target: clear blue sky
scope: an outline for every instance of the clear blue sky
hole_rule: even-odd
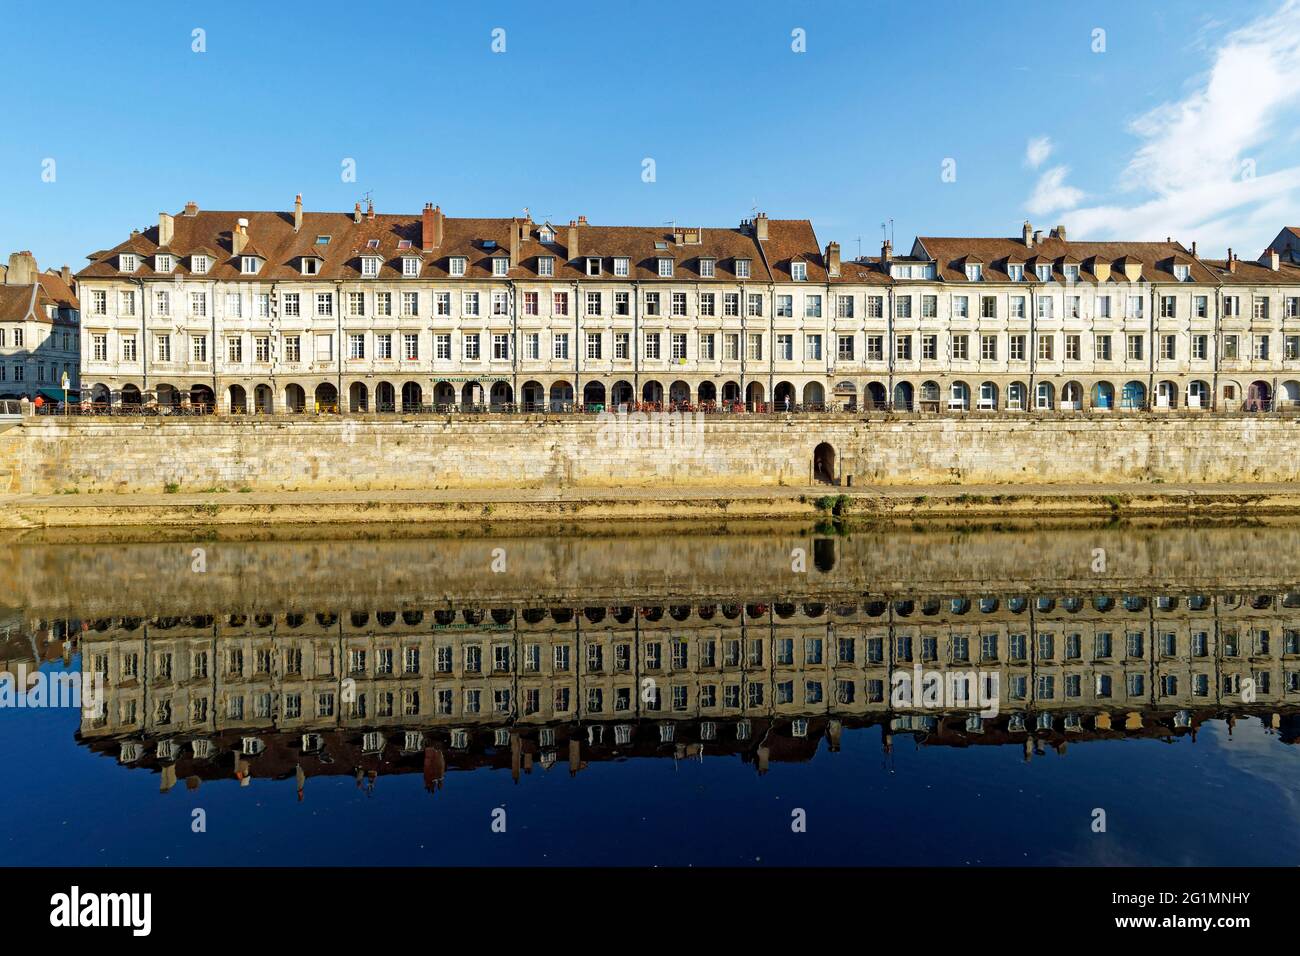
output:
[[[1040,175],[1058,162],[1069,164],[1068,182],[1097,204],[1105,204],[1141,142],[1129,125],[1148,110],[1186,97],[1214,63],[1215,45],[1230,31],[1278,11],[1278,2],[1057,4],[817,2],[649,3],[418,2],[318,3],[153,4],[148,7],[27,3],[8,10],[0,48],[6,103],[0,150],[0,252],[30,247],[42,265],[84,266],[86,256],[193,199],[206,209],[288,208],[299,191],[308,209],[348,209],[369,190],[380,212],[417,212],[425,201],[439,202],[450,215],[513,215],[527,205],[536,219],[587,215],[592,222],[735,224],[756,205],[773,217],[810,217],[822,242],[837,238],[848,255],[878,252],[882,220],[895,219],[897,246],[906,247],[914,234],[1014,234]],[[1034,137],[1050,137],[1052,157],[1032,168],[1025,147]],[[1247,145],[1261,156],[1282,155],[1293,142]],[[791,30],[806,30],[807,53],[793,53]],[[356,160],[357,182],[341,182],[343,159]],[[491,30],[506,30],[506,53],[493,53]],[[191,52],[194,28],[206,30],[206,53]],[[940,181],[944,159],[956,159],[956,182]],[[641,181],[645,157],[655,159],[657,182]],[[1093,53],[1093,29],[1106,29],[1106,52]],[[55,182],[42,182],[42,162],[55,159]],[[1049,207],[1034,223],[1051,226],[1057,211]]]

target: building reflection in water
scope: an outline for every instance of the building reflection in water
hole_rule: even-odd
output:
[[[212,779],[297,778],[300,795],[312,776],[346,774],[367,790],[389,773],[421,774],[430,792],[443,787],[450,771],[495,768],[520,777],[562,763],[575,774],[593,762],[627,758],[696,759],[737,756],[763,774],[775,763],[809,760],[822,745],[835,752],[846,729],[877,727],[886,754],[905,735],[925,746],[1002,746],[1020,748],[1025,759],[1077,743],[1132,738],[1194,738],[1204,720],[1257,717],[1290,744],[1300,728],[1300,593],[1046,593],[934,595],[919,589],[911,594],[783,603],[643,603],[588,607],[448,606],[320,610],[314,613],[210,614],[82,621],[76,641],[83,666],[103,674],[108,692],[100,710],[81,721],[80,742],[128,767],[160,771],[163,789]],[[921,706],[890,699],[896,676],[919,668],[955,682],[996,680],[997,715],[981,715],[972,705]]]

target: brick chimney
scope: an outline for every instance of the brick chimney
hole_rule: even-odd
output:
[[[38,273],[36,261],[33,254],[29,251],[13,252],[9,258],[4,280],[4,285],[23,286],[34,284],[37,280]]]
[[[435,206],[431,203],[426,203],[423,209],[421,227],[421,247],[423,252],[431,252],[440,247],[442,243],[443,233],[443,215],[439,207]]]
[[[755,236],[759,242],[768,240],[769,221],[766,213],[759,212],[756,217],[754,222]]]
[[[892,244],[890,240],[886,239],[882,241],[881,257],[880,255],[882,271],[889,273],[892,262],[893,256]]]
[[[577,259],[579,255],[579,224],[581,220],[571,220],[569,224],[568,230],[566,250],[567,256],[570,261]]]
[[[373,221],[375,217],[375,212],[374,207],[372,202],[368,202],[367,207],[367,220]]]
[[[1032,249],[1034,245],[1034,233],[1030,223],[1027,219],[1022,226],[1022,241],[1027,249]]]
[[[1231,247],[1229,247],[1227,251],[1227,268],[1230,273],[1235,273],[1237,270],[1236,260]]]
[[[1051,231],[1051,236],[1062,241],[1066,241],[1066,227],[1063,225],[1056,225]]]
[[[73,275],[70,268],[67,264],[64,264],[59,271],[60,276],[64,283],[71,288],[73,280]]]
[[[185,204],[183,215],[186,217],[193,217],[197,215],[199,210],[197,203],[190,201]]]
[[[360,202],[359,201],[355,203],[353,217],[354,223],[359,223],[362,221],[363,215]]]
[[[247,245],[248,239],[247,227],[248,225],[248,219],[240,217],[238,220],[232,232],[232,252],[234,256],[239,256]]]
[[[509,239],[509,244],[510,268],[518,267],[520,256],[521,238],[521,234],[524,228],[524,222],[517,219],[512,221]]]
[[[827,244],[826,251],[826,260],[828,272],[831,277],[839,277],[841,273],[841,260],[840,247],[837,242],[832,241]]]
[[[294,230],[296,234],[300,230],[302,225],[303,210],[302,197],[300,193],[295,196],[294,209]]]
[[[160,212],[159,217],[159,227],[158,246],[165,247],[170,245],[174,236],[174,216],[165,212]]]

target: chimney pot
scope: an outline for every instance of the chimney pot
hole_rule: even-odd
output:
[[[193,200],[186,203],[184,210],[184,215],[187,217],[192,217],[196,216],[199,210],[197,205]]]
[[[367,207],[367,219],[373,221],[375,217],[375,212],[374,207],[372,202],[368,202]]]

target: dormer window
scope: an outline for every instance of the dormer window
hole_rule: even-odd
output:
[[[978,264],[967,264],[965,268],[966,277],[967,281],[974,282],[978,282],[982,281],[982,265]]]
[[[555,234],[553,230],[546,226],[539,228],[538,238],[541,243],[552,243],[555,239]]]
[[[241,273],[247,275],[254,275],[258,273],[260,269],[261,260],[256,256],[241,256]]]
[[[499,256],[492,259],[493,276],[498,277],[507,277],[510,266],[510,260],[508,256]]]
[[[630,272],[630,259],[626,257],[616,257],[614,260],[614,275],[618,277],[627,277]]]
[[[1012,281],[1017,282],[1023,281],[1024,277],[1024,268],[1023,264],[1008,264],[1007,269],[1008,278]]]
[[[552,277],[554,274],[554,257],[550,256],[542,256],[538,258],[538,274],[542,277]]]
[[[1176,264],[1173,271],[1177,281],[1182,282],[1190,281],[1190,266],[1185,264]]]
[[[586,274],[589,276],[599,276],[601,273],[601,259],[598,257],[586,257]]]
[[[659,277],[669,278],[673,277],[674,271],[674,260],[668,257],[660,257],[658,260],[658,273]]]
[[[1079,266],[1076,264],[1066,264],[1063,271],[1067,282],[1076,282],[1079,278]]]
[[[133,254],[122,254],[120,257],[120,270],[124,272],[135,272],[137,268],[137,257]]]
[[[410,278],[418,277],[420,273],[421,260],[415,256],[406,256],[402,258],[403,268],[403,276]]]
[[[1052,268],[1050,264],[1046,265],[1041,264],[1036,266],[1036,275],[1038,280],[1044,282],[1050,281],[1052,277]]]
[[[456,256],[451,258],[449,272],[452,277],[463,277],[466,273],[467,261],[466,257]]]
[[[168,273],[172,271],[173,267],[173,256],[166,254],[161,254],[156,257],[155,266],[155,271],[159,272]]]
[[[304,256],[301,261],[301,275],[310,276],[318,275],[320,270],[320,260],[311,256]]]
[[[791,276],[794,281],[806,281],[807,277],[807,266],[805,262],[797,261],[791,264]]]
[[[361,260],[361,273],[363,277],[370,278],[378,277],[382,261],[381,257],[375,256],[363,256]]]
[[[708,257],[703,257],[699,259],[699,273],[702,278],[711,278],[715,277],[715,259]]]
[[[751,260],[746,258],[743,258],[735,260],[735,274],[737,278],[744,279],[750,278],[751,274]]]
[[[196,275],[202,275],[208,273],[209,263],[208,257],[203,255],[197,255],[192,257],[191,262],[191,271]]]

